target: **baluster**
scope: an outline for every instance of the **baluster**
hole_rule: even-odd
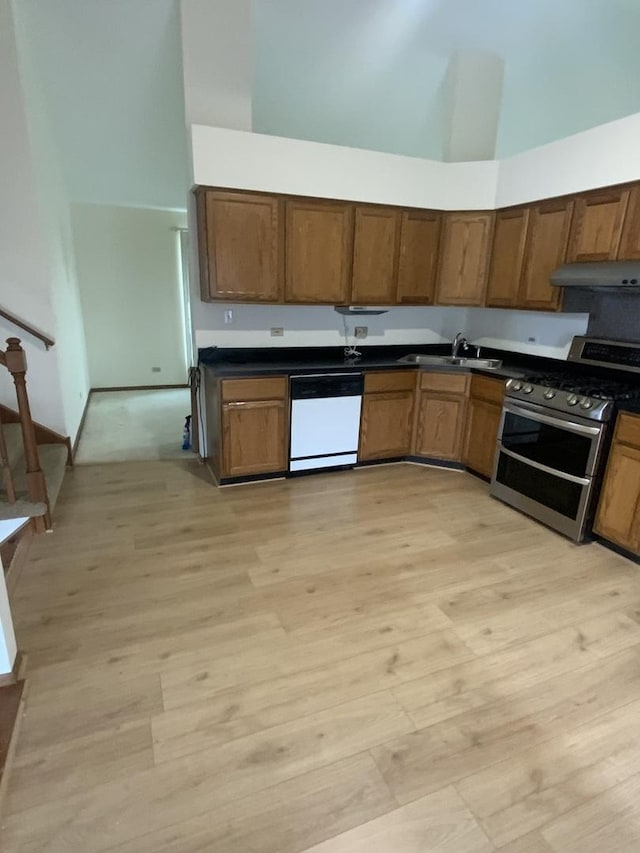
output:
[[[39,455],[26,385],[26,357],[18,338],[7,338],[7,348],[5,352],[5,363],[14,380],[26,462],[26,475],[30,501],[47,504],[47,511],[45,515],[34,519],[34,527],[38,532],[51,527],[51,522],[45,477],[40,465]]]

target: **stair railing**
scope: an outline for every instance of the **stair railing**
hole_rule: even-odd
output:
[[[34,423],[32,418],[26,384],[26,374],[27,368],[26,357],[19,338],[7,338],[7,348],[4,352],[0,351],[0,363],[6,366],[14,381],[26,464],[26,475],[29,500],[35,503],[44,503],[47,507],[46,513],[33,519],[34,528],[38,533],[51,528],[51,520],[45,476],[40,463]],[[15,489],[11,478],[11,492],[7,489],[9,501],[15,503]],[[2,457],[3,473],[5,467],[6,445],[3,435],[2,442],[4,449]],[[13,492],[13,500],[9,497]]]

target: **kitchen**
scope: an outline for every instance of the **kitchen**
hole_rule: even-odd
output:
[[[632,318],[640,302],[638,250],[640,184],[623,183],[492,210],[452,212],[310,198],[286,193],[199,187],[194,191],[200,247],[201,296],[208,303],[223,301],[241,312],[244,303],[334,304],[337,325],[344,323],[344,347],[248,347],[200,347],[207,443],[204,455],[216,482],[222,485],[329,468],[402,461],[469,470],[491,482],[490,493],[579,542],[601,533],[603,541],[638,557],[634,498],[628,491],[632,445],[627,442],[637,411],[638,338]],[[360,322],[384,322],[391,305],[410,305],[418,312],[449,310],[448,322],[473,322],[473,306],[483,306],[483,321],[504,322],[505,308],[529,312],[534,330],[561,321],[570,343],[565,360],[521,341],[499,347],[459,330],[454,345],[439,343],[368,345]],[[547,147],[550,168],[590,143],[589,132]],[[599,512],[598,506],[617,413],[621,416]],[[329,380],[334,373],[334,392],[313,387]],[[620,519],[619,510],[628,500],[632,508]],[[342,437],[329,425],[343,423]],[[204,138],[211,129],[193,129]],[[323,398],[335,407],[321,409]]]

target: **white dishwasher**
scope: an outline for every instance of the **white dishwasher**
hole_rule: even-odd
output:
[[[292,376],[290,382],[291,412],[290,454],[289,469],[291,473],[332,468],[352,467],[357,461],[361,409],[364,384],[363,373],[335,373]]]

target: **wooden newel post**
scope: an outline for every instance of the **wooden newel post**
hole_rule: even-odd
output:
[[[20,339],[12,337],[7,340],[7,348],[5,352],[6,366],[13,378],[15,386],[26,464],[26,474],[29,491],[30,501],[48,504],[48,500],[45,477],[40,465],[39,455],[26,385],[26,373],[27,367],[25,353],[21,346]],[[35,527],[49,529],[51,525],[50,514],[48,508],[46,515],[41,518],[34,519]]]

